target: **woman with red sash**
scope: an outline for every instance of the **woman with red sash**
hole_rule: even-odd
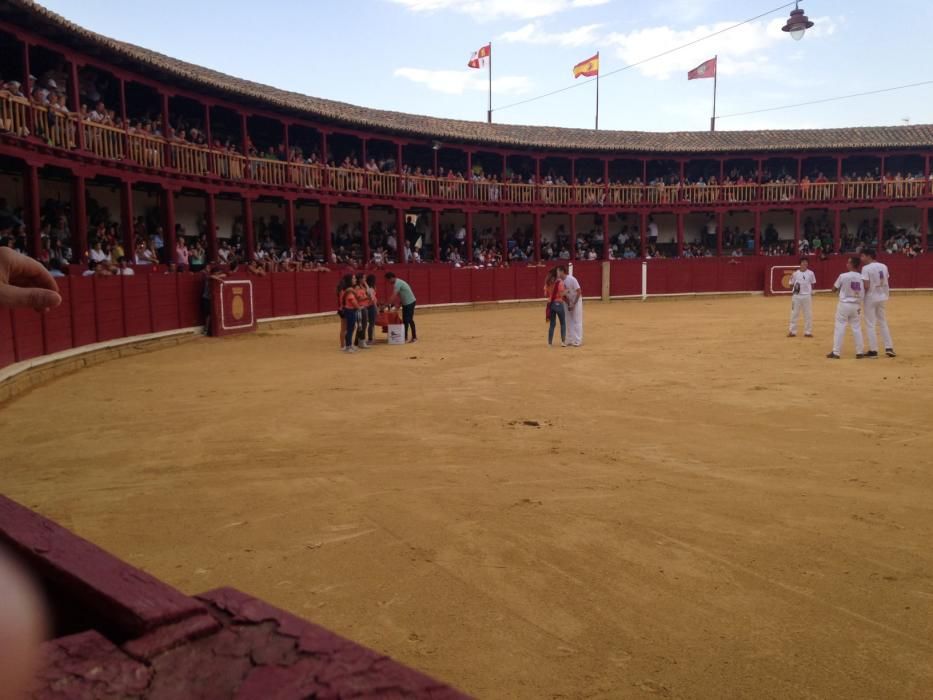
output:
[[[546,310],[546,320],[549,321],[548,345],[552,346],[556,322],[560,321],[561,346],[566,348],[566,311],[564,301],[565,290],[563,282],[558,278],[556,269],[550,271],[547,276],[545,286],[545,295],[548,299]]]

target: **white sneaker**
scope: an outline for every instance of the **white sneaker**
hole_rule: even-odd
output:
[[[567,343],[562,341],[561,343],[561,347],[566,347],[568,346]]]

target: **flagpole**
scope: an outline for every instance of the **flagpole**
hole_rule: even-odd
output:
[[[488,123],[492,124],[492,61],[491,40],[489,43],[488,70],[488,106],[487,119]]]
[[[711,121],[711,132],[715,132],[716,128],[716,103],[718,80],[718,54],[714,58],[715,65],[714,80],[713,111]]]
[[[595,129],[598,130],[599,128],[599,73],[600,75],[599,66],[599,51],[596,55],[597,59],[597,64],[596,87],[596,106]]]

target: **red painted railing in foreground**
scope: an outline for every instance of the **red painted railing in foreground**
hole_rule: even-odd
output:
[[[202,277],[196,274],[166,274],[142,269],[132,277],[59,277],[63,305],[41,316],[32,310],[0,310],[0,367],[100,341],[199,326]],[[544,277],[551,265],[477,269],[434,264],[392,266],[392,270],[411,283],[421,305],[429,305],[542,298]],[[768,271],[774,265],[796,265],[797,257],[749,257],[741,258],[658,259],[649,261],[648,295],[762,291]],[[259,319],[332,312],[336,309],[335,290],[342,271],[277,273],[263,277],[252,277],[256,315]],[[933,255],[912,259],[885,256],[895,288],[933,288]],[[641,260],[610,262],[610,293],[614,296],[636,296],[641,294]],[[601,296],[602,262],[577,262],[574,269],[587,296]],[[845,256],[835,256],[825,261],[814,259],[811,265],[817,276],[820,289],[827,289],[844,266]],[[382,274],[377,274],[377,294],[385,300],[387,291]]]

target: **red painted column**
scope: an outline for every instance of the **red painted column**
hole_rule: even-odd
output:
[[[648,216],[647,212],[640,212],[640,220],[639,231],[640,235],[641,257],[643,258],[647,256],[648,242],[647,238]],[[720,246],[721,244],[721,232],[720,234]]]
[[[213,150],[213,143],[211,127],[210,112],[210,104],[204,104],[204,115],[205,133],[207,140],[207,146],[209,150]]]
[[[604,260],[609,260],[610,258],[611,243],[610,238],[609,213],[603,213],[602,216],[603,238],[603,247],[601,259]]]
[[[717,228],[716,249],[716,256],[721,257],[723,253],[723,238],[724,214],[721,210],[716,213]]]
[[[120,110],[124,133],[123,137],[124,149],[124,157],[129,157],[130,152],[129,139],[127,107],[126,102],[125,79],[119,78],[119,85]]]
[[[838,254],[841,250],[841,209],[834,209],[833,230],[833,253]]]
[[[878,217],[876,248],[878,252],[883,251],[883,240],[884,220],[885,208],[879,206]]]
[[[434,253],[433,258],[433,262],[441,262],[440,224],[441,210],[433,210],[432,215],[433,239],[433,249]]]
[[[88,233],[87,228],[88,224],[86,212],[86,177],[82,174],[75,174],[72,183],[73,187],[72,198],[73,228],[73,249],[74,261],[82,264],[86,262],[88,254]]]
[[[842,199],[842,189],[843,167],[843,160],[841,156],[837,156],[837,167],[836,184],[834,188],[834,197],[838,199]]]
[[[207,257],[210,262],[216,262],[218,248],[217,242],[216,210],[214,193],[209,191],[205,193],[206,215],[207,241]]]
[[[761,244],[762,240],[761,223],[761,210],[755,210],[754,215],[754,255],[761,255]]]
[[[175,194],[173,190],[167,189],[163,189],[161,195],[162,201],[164,254],[166,263],[170,263],[174,261],[176,238]]]
[[[929,207],[921,207],[920,238],[921,249],[925,254],[928,248],[929,222]]]
[[[76,112],[80,110],[77,63],[73,59],[70,63],[70,70],[69,91],[72,104],[71,109]],[[85,142],[84,125],[80,118],[77,122],[77,141],[79,150],[85,150]]]
[[[169,98],[167,93],[161,93],[161,100],[162,122],[162,132],[164,137],[168,140],[171,128],[170,121]],[[168,164],[170,161],[167,157],[165,161]]]
[[[361,223],[363,260],[362,261],[364,266],[368,264],[371,259],[371,255],[369,231],[369,223],[368,206],[364,203],[361,207]]]
[[[541,158],[535,158],[535,187],[532,196],[533,202],[539,202],[541,198]]]
[[[465,215],[465,220],[466,236],[465,243],[466,249],[464,257],[466,263],[472,263],[473,259],[473,227],[472,212],[466,210]]]
[[[725,159],[721,158],[719,160],[720,169],[719,167],[719,183],[721,184],[724,179],[725,173]],[[760,160],[759,162],[759,179],[760,177]]]
[[[471,151],[466,151],[467,159],[467,170],[466,174],[467,184],[467,196],[468,200],[473,200],[474,198],[473,184],[472,155]]]
[[[252,261],[256,250],[255,232],[254,227],[253,216],[252,199],[248,196],[242,197],[242,211],[244,238],[245,254],[248,261]]]
[[[250,140],[249,136],[248,119],[246,113],[242,112],[240,113],[241,123],[241,141],[242,155],[248,160],[250,156],[249,151],[249,146]],[[249,167],[247,162],[247,166],[244,170],[244,178],[251,180],[255,179],[252,171],[252,167]]]
[[[533,216],[534,228],[534,262],[538,264],[541,260],[541,216],[540,212],[535,212]]]
[[[647,159],[643,159],[642,162],[643,166],[642,171],[642,185],[648,185],[647,172],[647,163],[648,163]]]
[[[797,254],[801,251],[799,246],[801,238],[801,218],[802,210],[799,208],[794,208],[794,253]]]
[[[134,210],[133,195],[133,182],[124,180],[121,183],[121,221],[123,229],[123,244],[125,255],[130,263],[134,262],[135,248]]]
[[[570,213],[568,217],[569,227],[569,235],[571,259],[574,262],[577,258],[577,244],[576,221],[576,213]]]
[[[23,61],[24,71],[22,83],[22,91],[26,98],[31,101],[31,96],[29,93],[29,76],[31,75],[30,56],[30,43],[23,41]],[[35,134],[34,111],[30,108],[26,109],[27,117],[27,122],[30,134]]]
[[[676,213],[676,248],[678,257],[682,257],[684,249],[684,217],[682,213]]]
[[[24,198],[28,236],[28,251],[31,256],[38,257],[41,251],[41,211],[38,166],[30,163],[26,163],[23,181],[24,189]]]
[[[502,211],[500,215],[500,244],[502,249],[503,259],[504,261],[508,261],[508,212]]]
[[[327,157],[328,142],[327,144],[327,133],[322,131],[321,134],[321,158],[320,158],[323,176],[322,182],[324,188],[328,188],[330,184],[329,180],[330,176],[327,166],[328,162]],[[329,254],[328,256],[328,263],[329,261]]]
[[[285,244],[290,249],[294,248],[296,243],[295,226],[295,200],[291,198],[287,197],[284,202],[285,236]]]
[[[331,213],[330,204],[324,202],[321,206],[321,225],[324,249],[325,261],[328,265],[331,262],[333,253],[333,241],[331,229]]]
[[[397,243],[396,258],[396,263],[404,263],[405,229],[405,211],[400,207],[396,207],[396,239]]]

